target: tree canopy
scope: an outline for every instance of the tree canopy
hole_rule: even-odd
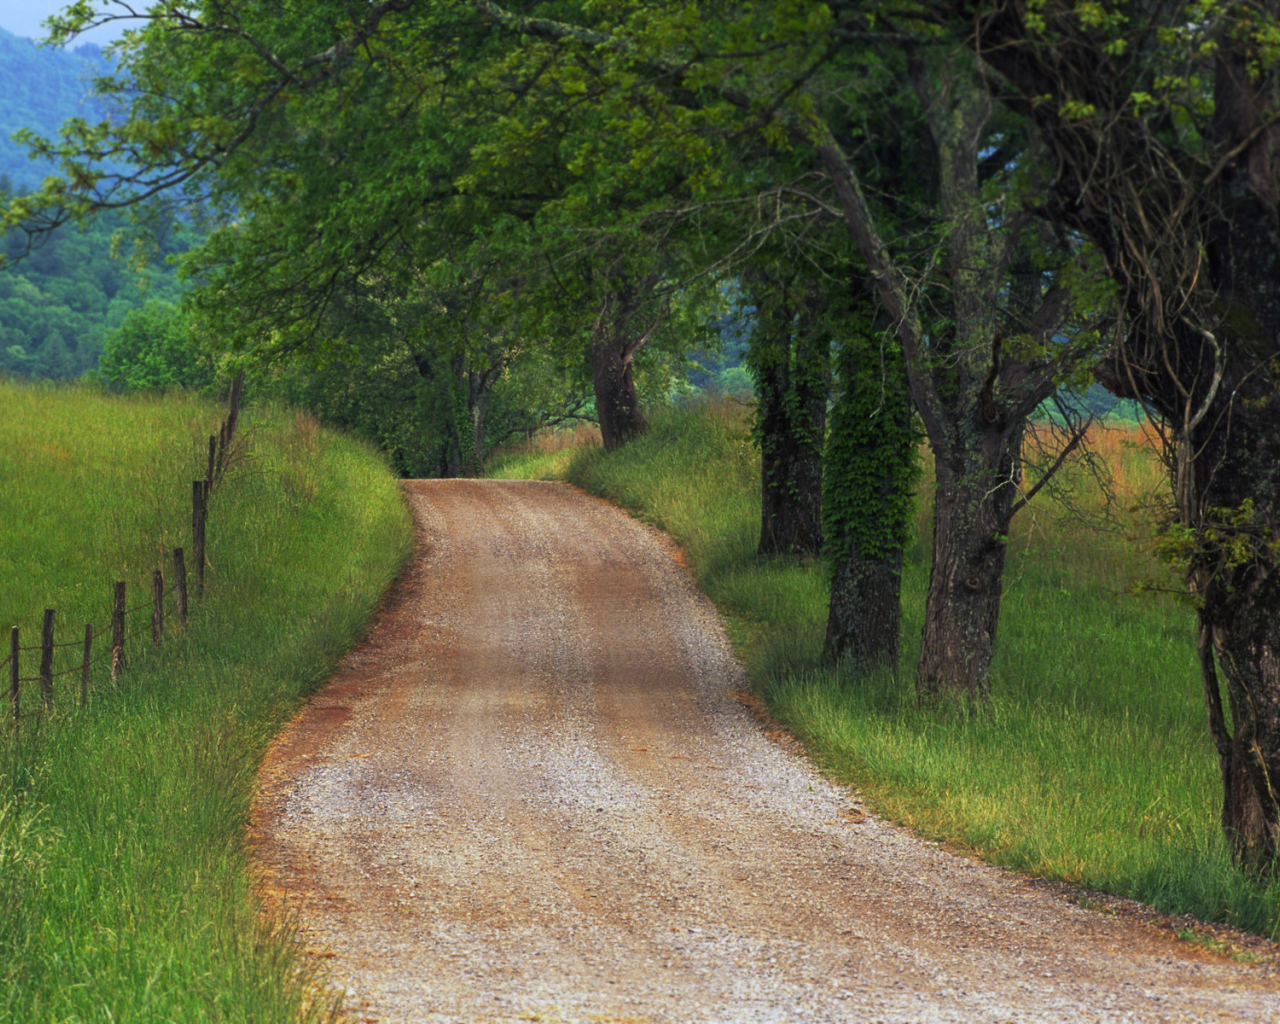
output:
[[[589,382],[607,448],[623,443],[645,425],[636,381],[700,341],[699,326],[723,310],[725,282],[757,280],[758,328],[782,278],[818,282],[819,302],[785,300],[751,360],[762,410],[773,378],[780,412],[799,402],[813,414],[776,417],[781,437],[808,429],[816,449],[825,393],[799,394],[791,378],[825,383],[826,357],[841,328],[823,304],[856,276],[869,308],[856,329],[895,346],[881,364],[898,368],[937,465],[933,567],[918,684],[922,695],[987,693],[1009,520],[1041,484],[1023,485],[1023,437],[1028,419],[1059,386],[1099,382],[1143,406],[1168,429],[1172,494],[1168,550],[1183,563],[1201,615],[1201,658],[1213,737],[1222,761],[1227,824],[1244,862],[1270,864],[1280,843],[1280,422],[1275,357],[1280,328],[1280,75],[1280,13],[1274,0],[923,2],[766,0],[675,6],[641,0],[286,2],[165,0],[122,43],[101,88],[125,106],[117,120],[69,121],[58,139],[28,139],[35,154],[60,160],[63,174],[7,204],[4,224],[39,234],[64,223],[176,193],[212,212],[218,230],[186,266],[199,286],[195,306],[227,345],[260,360],[384,355],[416,370],[448,424],[450,470],[475,471],[503,378],[523,359],[560,375],[549,395]],[[66,40],[97,17],[93,0],[79,0],[53,26]],[[813,491],[821,475],[806,472],[779,487]],[[1224,674],[1234,723],[1228,729],[1216,672]],[[869,380],[844,361],[842,388]],[[1054,457],[1059,463],[1085,435],[1077,428]],[[843,521],[841,546],[869,532]],[[897,489],[911,474],[892,459]],[[902,507],[864,499],[841,507]]]

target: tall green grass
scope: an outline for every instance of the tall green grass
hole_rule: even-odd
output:
[[[831,775],[858,788],[880,812],[933,838],[960,845],[1002,865],[1149,902],[1161,910],[1229,923],[1272,937],[1280,935],[1280,884],[1254,882],[1234,870],[1218,825],[1220,788],[1196,669],[1192,613],[1171,596],[1133,593],[1136,580],[1153,579],[1177,587],[1122,531],[1107,532],[1042,505],[1019,516],[1011,541],[990,707],[971,716],[920,709],[912,692],[928,573],[930,494],[922,487],[915,540],[904,573],[902,659],[896,673],[859,678],[823,669],[819,664],[829,583],[821,564],[758,558],[759,466],[746,409],[706,404],[656,413],[649,433],[611,456],[596,448],[510,455],[494,462],[493,474],[561,478],[610,499],[667,531],[685,548],[698,582],[724,613],[739,650],[768,704]],[[1161,470],[1135,428],[1100,435],[1122,498],[1138,504],[1162,488]],[[1076,479],[1076,497],[1096,512],[1100,497],[1087,479]],[[1141,517],[1132,517],[1125,528],[1141,533]]]
[[[353,642],[410,547],[411,528],[392,476],[375,453],[286,409],[253,408],[243,415],[246,454],[214,496],[209,523],[210,589],[185,630],[159,648],[134,640],[131,667],[115,686],[99,672],[89,708],[75,708],[75,685],[58,690],[54,712],[0,730],[0,1022],[290,1021],[320,1018],[328,1012],[297,955],[286,925],[263,915],[254,894],[244,843],[257,764],[271,736]],[[200,475],[200,447],[222,410],[188,396],[123,399],[82,390],[0,384],[0,625],[17,624],[36,637],[41,607],[59,608],[61,640],[104,618],[115,578],[141,582],[170,547],[188,542],[190,480]]]

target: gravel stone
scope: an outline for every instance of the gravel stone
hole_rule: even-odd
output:
[[[418,550],[366,639],[275,742],[261,773],[251,837],[268,899],[298,918],[308,953],[324,960],[359,1020],[421,1024],[524,1021],[737,1024],[850,1022],[1272,1022],[1280,1020],[1280,981],[1275,970],[1221,958],[1128,918],[1086,911],[1035,882],[947,851],[878,819],[762,729],[717,616],[663,534],[568,486],[536,482],[414,481],[404,487],[419,528]]]

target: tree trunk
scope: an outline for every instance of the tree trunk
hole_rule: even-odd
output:
[[[903,555],[899,548],[878,558],[865,558],[855,548],[836,567],[832,582],[823,658],[827,665],[850,664],[856,671],[876,667],[894,668],[898,660],[901,625],[901,579]]]
[[[759,382],[758,422],[762,454],[762,484],[760,554],[817,555],[822,551],[821,501],[822,485],[822,456],[826,414],[825,388],[795,381],[792,368],[784,364],[774,366]],[[797,352],[797,362],[808,353]]]
[[[1230,700],[1232,727],[1230,735],[1216,734],[1224,795],[1222,825],[1238,860],[1258,868],[1272,868],[1276,859],[1280,806],[1276,789],[1276,766],[1280,764],[1280,619],[1255,606],[1250,614],[1235,614],[1229,630],[1225,627],[1213,629],[1213,647],[1226,681]],[[1217,689],[1216,677],[1209,677],[1205,684]]]
[[[659,279],[656,275],[638,279],[630,278],[611,283],[603,296],[592,332],[590,355],[597,416],[605,450],[612,452],[645,431],[646,424],[634,383],[633,360],[635,355],[662,323],[665,314],[657,314],[643,331],[635,321]]]
[[[748,357],[755,372],[757,391],[757,434],[761,448],[762,499],[759,553],[816,556],[822,551],[822,462],[830,381],[830,337],[822,318],[826,300],[814,284],[798,295],[793,282],[759,272],[753,274],[758,314]]]
[[[830,435],[824,456],[823,526],[833,573],[823,659],[829,666],[848,662],[856,671],[879,666],[896,669],[899,651],[903,552],[911,538],[915,487],[919,475],[918,444],[900,348],[883,331],[878,335],[868,328],[865,310],[872,308],[865,281],[855,299],[856,309],[846,322],[852,327],[842,342],[839,358],[839,393],[831,417]]]
[[[1238,862],[1258,871],[1274,871],[1280,851],[1280,566],[1275,543],[1280,531],[1280,413],[1276,400],[1277,380],[1250,350],[1267,336],[1260,332],[1280,329],[1280,307],[1273,280],[1254,281],[1238,267],[1232,289],[1220,288],[1221,303],[1243,323],[1253,325],[1261,337],[1238,337],[1225,355],[1221,386],[1199,428],[1179,437],[1172,476],[1179,520],[1196,532],[1188,579],[1199,604],[1202,673],[1209,710],[1210,732],[1217,748],[1224,796],[1221,822]],[[1235,244],[1248,243],[1249,229],[1240,227]],[[1231,729],[1224,727],[1222,705],[1229,704]],[[1224,702],[1219,691],[1219,675],[1230,700]],[[1213,638],[1207,652],[1205,637]]]
[[[937,459],[932,566],[927,596],[916,692],[923,701],[943,696],[987,697],[990,689],[990,671],[998,625],[1008,528],[1017,491],[1013,481],[1016,460],[994,432],[979,449],[985,458],[971,461],[958,470],[942,459]]]
[[[593,339],[591,346],[591,363],[597,415],[605,449],[612,452],[644,431],[646,424],[640,405],[633,378],[632,355],[626,351],[626,337],[610,330]]]

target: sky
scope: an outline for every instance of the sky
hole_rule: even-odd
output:
[[[66,0],[0,0],[0,27],[18,36],[39,39],[46,34],[40,22],[65,7]],[[73,48],[83,42],[93,42],[101,47],[116,38],[128,26],[129,22],[117,22],[81,35],[71,44]],[[101,6],[106,7],[105,1]]]

